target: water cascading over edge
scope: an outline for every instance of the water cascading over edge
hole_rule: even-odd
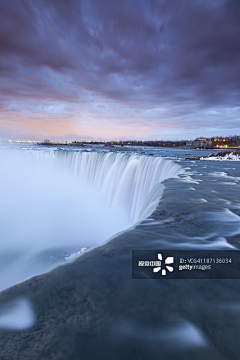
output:
[[[121,207],[127,213],[132,224],[149,216],[154,211],[160,200],[164,187],[162,183],[165,180],[176,176],[183,172],[182,168],[171,160],[166,160],[159,157],[154,157],[138,155],[129,155],[121,153],[87,152],[80,152],[58,151],[55,153],[59,161],[63,164],[68,166],[83,180],[100,192],[107,202],[110,207]]]
[[[163,189],[162,181],[168,178],[177,176],[183,171],[181,167],[171,161],[155,157],[117,153],[62,151],[23,151],[17,149],[13,151],[6,150],[0,153],[1,170],[0,217],[0,236],[1,240],[0,249],[0,291],[36,275],[46,272],[54,265],[65,259],[65,254],[75,254],[82,248],[92,248],[101,244],[118,233],[124,231],[139,221],[149,216],[155,209],[159,202]]]

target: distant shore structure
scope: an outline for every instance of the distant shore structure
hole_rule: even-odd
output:
[[[68,146],[76,146],[83,147],[87,145],[101,145],[105,147],[111,147],[115,146],[119,147],[124,146],[134,146],[167,147],[165,148],[173,147],[177,148],[200,149],[239,149],[240,147],[240,135],[233,135],[235,136],[221,137],[214,137],[210,138],[200,137],[193,140],[178,140],[174,141],[166,140],[147,140],[149,141],[142,140],[110,141],[94,141],[96,140],[88,141],[52,141],[46,138],[42,141],[30,140],[7,140],[7,142],[26,143],[35,143],[39,145],[56,146],[56,145],[61,146],[61,145]]]
[[[208,148],[212,147],[213,143],[211,139],[205,138],[198,138],[192,141],[188,141],[186,142],[186,146],[190,148]]]

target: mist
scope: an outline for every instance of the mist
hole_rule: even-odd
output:
[[[44,153],[35,151],[13,151],[1,151],[0,156],[0,237],[1,241],[0,246],[0,290],[32,276],[46,271],[55,263],[63,260],[64,256],[83,247],[87,248],[97,246],[115,234],[127,228],[131,224],[121,208],[110,209],[99,193],[68,169],[62,167],[55,159],[54,153],[50,151]]]

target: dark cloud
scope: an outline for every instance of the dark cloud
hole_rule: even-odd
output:
[[[81,103],[83,91],[89,91],[100,97],[125,104],[129,107],[136,108],[170,107],[177,105],[181,106],[181,117],[184,110],[186,115],[199,109],[217,106],[234,107],[238,106],[240,99],[240,48],[239,44],[240,24],[240,2],[236,0],[137,0],[37,0],[33,1],[1,0],[0,7],[0,83],[2,101],[11,101],[20,98],[30,98]]]

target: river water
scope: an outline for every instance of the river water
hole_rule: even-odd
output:
[[[239,280],[174,280],[132,279],[131,268],[132,250],[204,250],[214,249],[223,251],[240,249],[240,161],[197,161],[184,159],[188,157],[207,155],[212,151],[173,149],[141,148],[118,152],[105,151],[99,147],[77,151],[73,148],[67,150],[20,144],[1,149],[1,279],[1,290],[57,267],[38,281],[42,283],[33,290],[32,280],[2,293],[2,316],[0,320],[4,342],[3,355],[10,354],[13,358],[30,358],[34,351],[35,359],[49,358],[58,359],[78,358],[85,359],[239,359],[240,303]],[[14,311],[22,315],[17,323],[11,320],[11,315]],[[24,347],[20,353],[12,350],[14,343]],[[26,345],[26,335],[31,338]]]

